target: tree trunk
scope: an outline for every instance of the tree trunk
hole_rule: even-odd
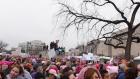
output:
[[[128,36],[126,43],[125,54],[125,59],[126,57],[129,61],[131,57],[131,51],[132,39],[132,35],[133,33],[129,31]]]

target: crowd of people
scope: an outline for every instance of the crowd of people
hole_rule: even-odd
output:
[[[136,64],[132,61],[128,60],[124,58],[120,58],[118,63],[111,63],[108,61],[90,61],[82,60],[77,58],[69,59],[65,57],[58,57],[50,59],[39,56],[29,57],[23,58],[19,56],[0,56],[0,79],[140,79],[140,65],[134,65]]]

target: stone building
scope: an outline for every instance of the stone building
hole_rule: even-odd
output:
[[[38,54],[43,51],[43,46],[44,48],[45,43],[41,42],[43,41],[37,40],[32,40],[34,41],[27,42],[19,43],[19,47],[21,47],[22,51],[23,52],[33,54]]]
[[[98,55],[102,55],[102,54],[106,56],[116,56],[122,54],[124,54],[125,50],[121,48],[114,49],[116,48],[106,45],[105,45],[103,40],[100,40],[100,42],[97,42],[97,40],[93,40],[87,43],[88,51],[89,53],[89,51],[93,53]],[[131,48],[131,55],[136,56],[140,55],[140,43],[134,43],[133,41]],[[138,37],[140,37],[140,27],[135,31],[134,35]],[[119,34],[119,33],[127,31],[127,29],[123,29],[123,30],[115,32],[115,33]],[[112,43],[115,43],[117,41],[112,41]]]

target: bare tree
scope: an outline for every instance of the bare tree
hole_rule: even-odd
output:
[[[0,41],[0,52],[2,52],[5,48],[6,46],[7,48],[8,44],[2,41]]]
[[[140,42],[140,38],[139,36],[135,34],[136,29],[140,26],[140,20],[136,20],[136,18],[138,19],[140,18],[137,18],[136,14],[138,14],[138,10],[140,6],[140,2],[136,2],[135,0],[126,0],[126,2],[123,6],[123,9],[119,7],[119,4],[117,4],[118,1],[125,1],[123,0],[119,0],[116,2],[114,1],[116,0],[83,0],[81,6],[80,11],[77,10],[65,3],[59,2],[59,3],[62,7],[58,15],[59,17],[64,18],[65,16],[65,21],[63,25],[64,27],[65,25],[65,31],[71,26],[75,26],[78,30],[80,29],[88,26],[88,28],[89,30],[98,29],[98,39],[105,39],[105,42],[103,42],[107,45],[113,46],[115,48],[123,48],[125,51],[125,58],[126,56],[129,60],[130,59],[131,53],[131,48],[132,42],[138,43]],[[107,6],[112,7],[113,11],[110,12],[113,13],[117,13],[117,18],[110,17],[112,18],[109,19],[104,16],[106,15],[100,13],[102,8],[106,7]],[[126,27],[128,28],[122,31],[116,32],[117,30],[125,26]],[[107,10],[101,11],[103,12],[110,11],[106,9]],[[112,42],[115,40],[115,43]],[[128,12],[129,11],[131,12]]]

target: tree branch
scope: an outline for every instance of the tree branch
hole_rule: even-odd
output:
[[[122,36],[128,33],[128,31],[118,34],[111,36],[114,38]]]
[[[94,27],[101,21],[97,21],[98,22],[94,23],[94,25],[91,25],[93,26],[89,29],[92,30],[93,28]]]
[[[106,24],[103,26],[102,27],[100,31],[99,30],[98,39],[99,37],[100,36],[103,29],[104,28],[108,25],[110,25],[108,24],[110,23]]]
[[[140,4],[140,2],[134,2],[134,0],[131,0],[132,4]]]
[[[115,24],[119,24],[124,22],[125,23],[127,21],[123,20],[115,20],[113,21],[100,18],[92,16],[82,14],[74,12],[75,11],[70,10],[70,8],[66,5],[62,3],[60,4],[63,5],[66,9],[66,10],[62,12],[68,13],[72,15],[81,19],[86,19],[87,20],[88,19],[97,20],[107,23]]]
[[[129,23],[127,19],[124,15],[124,13],[120,10],[119,9],[115,4],[116,3],[111,2],[113,1],[107,0],[105,1],[108,1],[102,4],[99,4],[92,0],[86,0],[83,2],[88,3],[86,2],[91,3],[92,3],[98,6],[103,6],[107,4],[111,4],[115,9],[116,11],[117,9],[117,11],[125,21],[126,24],[130,24]]]
[[[113,1],[107,0],[105,0],[109,2],[108,3],[112,4],[115,9],[115,11],[116,9],[118,13],[119,12],[121,16],[125,21],[126,24],[130,24],[129,23],[127,19],[124,15],[124,13],[120,10],[119,9],[115,4],[116,3],[111,2]]]
[[[134,5],[134,1],[132,0],[131,1]]]
[[[108,43],[107,44],[107,39],[112,38],[110,37],[106,37],[106,40],[105,40],[104,44],[112,46],[115,48],[121,48],[125,49],[125,46],[119,46],[123,43],[120,43],[116,45],[112,44],[111,41]]]
[[[140,25],[140,23],[139,23],[133,28],[134,32],[135,32],[135,31]]]
[[[133,25],[135,18],[137,12],[140,6],[140,4],[136,6],[133,12],[131,18],[130,23],[133,27]]]
[[[135,37],[137,36],[133,37],[132,38],[132,42],[139,43],[140,43],[140,37]]]
[[[98,6],[103,6],[107,4],[109,2],[102,3],[104,4],[99,4],[95,2],[92,0],[86,0],[82,2],[87,3],[92,3]]]

